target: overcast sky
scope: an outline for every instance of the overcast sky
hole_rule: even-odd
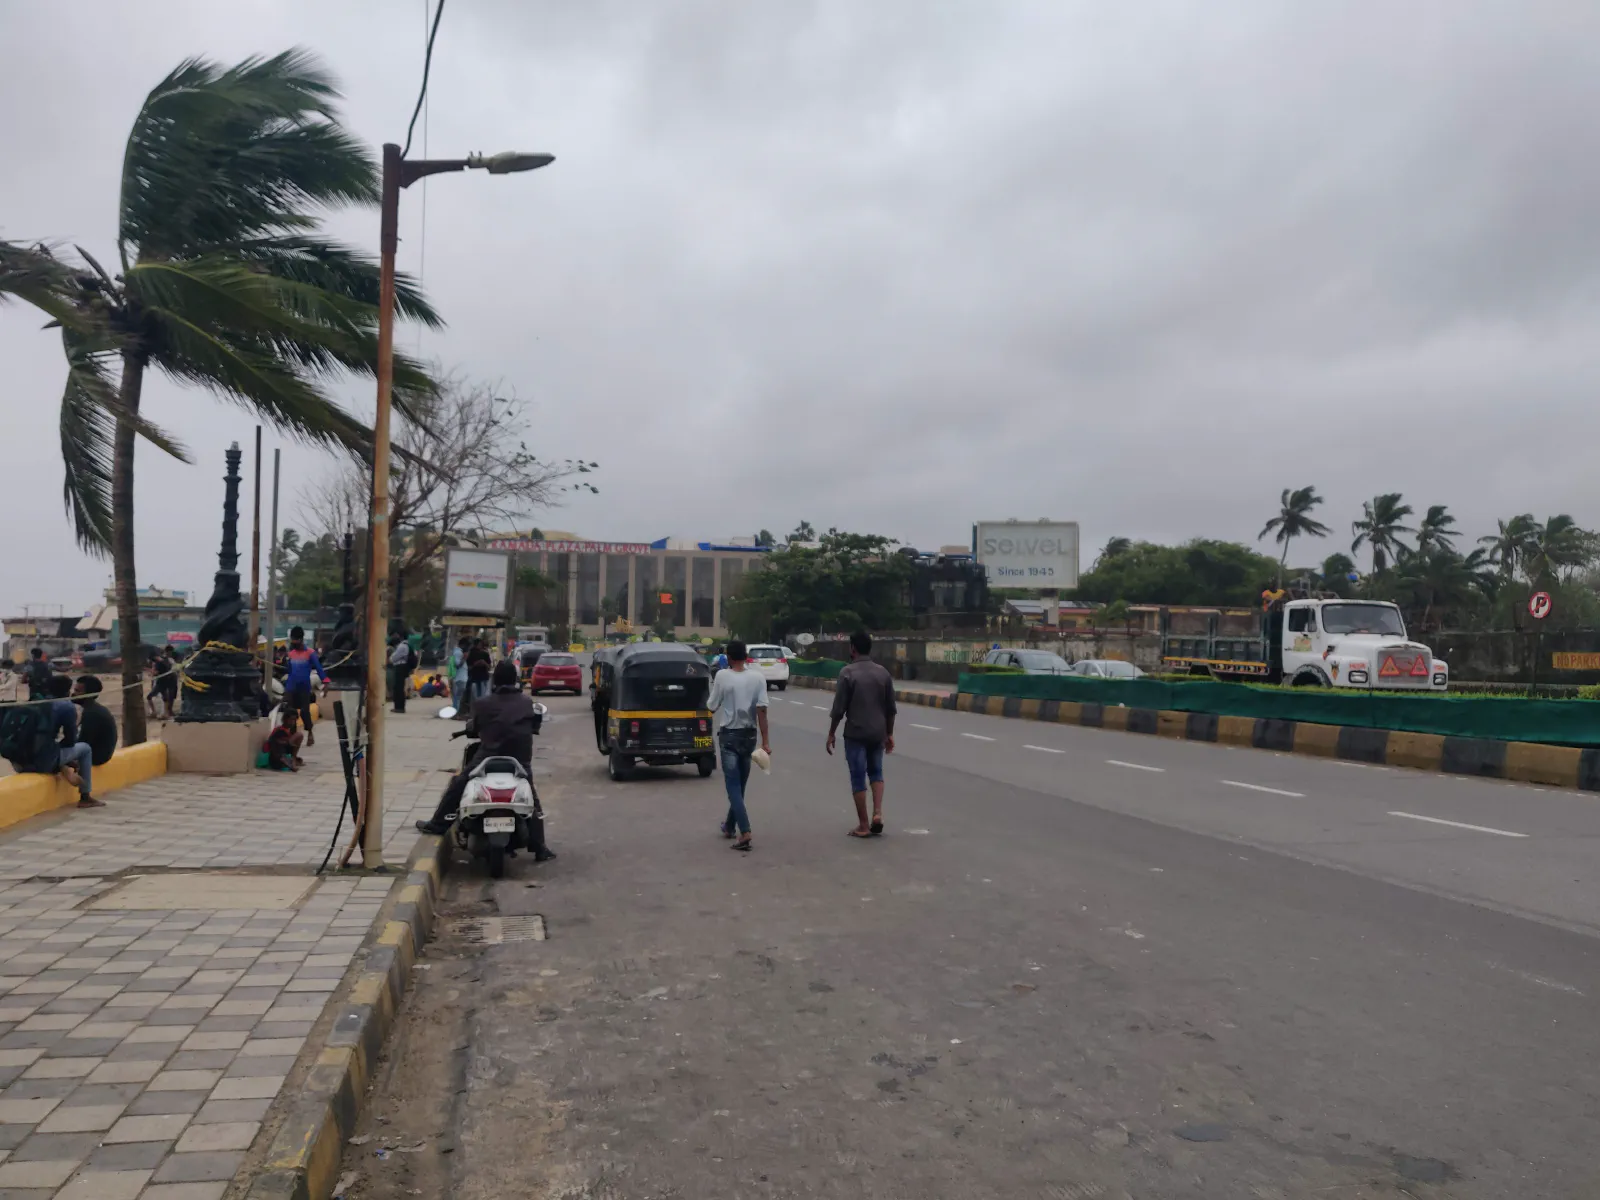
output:
[[[587,0],[449,0],[435,53],[427,151],[549,150],[559,161],[535,175],[442,177],[413,190],[403,196],[401,267],[420,272],[449,329],[399,343],[514,389],[534,404],[533,444],[546,456],[598,459],[600,491],[539,519],[589,536],[627,540],[787,531],[801,518],[930,546],[967,540],[973,519],[1048,517],[1081,521],[1086,562],[1107,537],[1253,539],[1285,486],[1317,485],[1336,536],[1295,558],[1346,548],[1363,497],[1399,489],[1412,504],[1448,503],[1473,538],[1515,512],[1566,512],[1600,525],[1593,461],[1600,423],[1593,395],[1600,359],[1600,8],[1592,0],[1110,4],[1051,0]],[[235,59],[301,44],[320,54],[345,84],[349,125],[371,144],[403,139],[422,64],[424,0],[146,0],[139,4],[0,3],[0,39],[13,48],[0,81],[0,237],[75,242],[111,260],[122,141],[143,94],[185,54]],[[30,309],[0,307],[0,425],[6,519],[0,523],[0,613],[43,601],[81,612],[108,582],[109,565],[79,554],[61,509],[56,410],[63,374],[58,341]],[[199,461],[186,468],[139,448],[138,582],[207,591],[216,560],[223,448],[253,430],[243,411],[153,377],[145,411],[184,437]],[[294,496],[328,461],[292,443],[285,450],[285,524],[301,524]],[[339,235],[375,247],[375,213],[334,218]],[[370,384],[347,399],[370,412]]]

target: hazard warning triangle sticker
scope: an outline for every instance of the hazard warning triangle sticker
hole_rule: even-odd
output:
[[[1428,674],[1428,667],[1426,662],[1422,656],[1418,655],[1414,660],[1410,672],[1411,677],[1421,677],[1426,678]]]
[[[1385,658],[1384,662],[1379,672],[1380,676],[1385,677],[1395,677],[1401,674],[1400,670],[1396,665],[1392,656]]]

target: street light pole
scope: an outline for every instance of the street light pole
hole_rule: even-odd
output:
[[[487,157],[475,153],[464,159],[436,160],[403,159],[401,147],[391,143],[383,145],[380,221],[380,281],[376,375],[377,395],[373,432],[373,453],[368,545],[368,569],[364,601],[366,632],[366,692],[367,743],[365,759],[366,797],[363,836],[363,866],[370,870],[383,868],[384,725],[385,609],[389,571],[389,486],[393,332],[399,192],[427,175],[478,168],[497,175],[537,169],[553,161],[552,154],[507,152]]]

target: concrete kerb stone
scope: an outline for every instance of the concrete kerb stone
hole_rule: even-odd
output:
[[[1140,710],[1064,701],[1038,701],[896,688],[898,702],[957,711],[1153,735],[1452,774],[1464,774],[1587,791],[1600,791],[1600,750],[1485,739],[1467,739],[1399,731],[1163,710]],[[831,689],[833,680],[793,676],[794,686]]]
[[[233,1191],[254,1200],[325,1200],[332,1195],[343,1151],[361,1113],[373,1067],[393,1027],[418,954],[432,932],[443,872],[450,858],[444,838],[423,837],[411,859],[407,875],[397,881],[368,938],[366,959],[337,1003],[340,1009],[321,1044],[308,1044],[301,1059],[310,1063],[304,1082],[270,1138],[263,1161],[235,1180]]]

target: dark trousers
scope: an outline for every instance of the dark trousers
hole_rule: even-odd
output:
[[[286,690],[283,703],[289,708],[299,713],[303,728],[309,732],[313,726],[311,710],[311,690],[309,686],[292,687]]]
[[[406,709],[406,686],[410,673],[406,666],[391,666],[391,682],[393,701],[393,711],[397,713],[404,713]]]

